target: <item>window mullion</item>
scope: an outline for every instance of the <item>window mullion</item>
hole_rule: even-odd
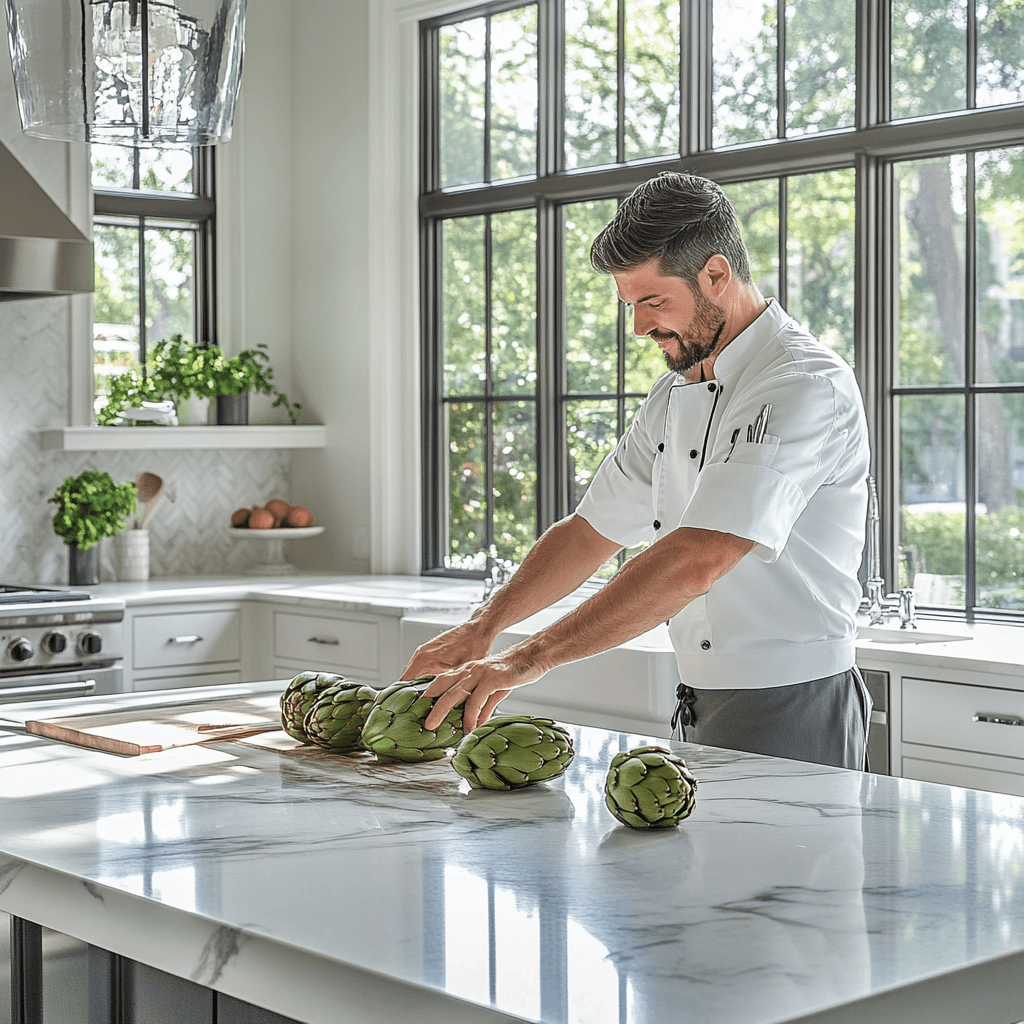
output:
[[[977,421],[977,398],[974,388],[977,375],[977,331],[976,327],[977,291],[975,172],[975,154],[970,152],[966,156],[966,190],[964,331],[965,429],[965,607],[968,620],[972,620],[977,601],[977,585],[976,570],[978,438]]]
[[[564,49],[565,31],[563,0],[538,0],[538,133],[537,172],[539,177],[545,177],[564,170],[564,109],[565,97],[564,74]]]
[[[977,99],[977,53],[978,43],[977,20],[977,0],[968,0],[967,9],[966,44],[966,109],[976,109]]]
[[[139,217],[138,270],[139,300],[139,362],[145,378],[147,359],[147,341],[146,318],[147,312],[146,289],[146,275],[147,271],[145,242],[146,228],[146,216]]]
[[[779,268],[778,275],[778,300],[783,309],[788,309],[788,257],[787,246],[788,224],[788,177],[783,176],[778,179],[779,199],[779,228],[778,251]]]
[[[617,6],[616,55],[616,161],[621,164],[625,159],[625,39],[626,5],[625,0],[618,0]]]
[[[568,512],[562,497],[568,492],[565,482],[568,476],[565,418],[563,414],[565,323],[562,235],[564,228],[564,209],[551,203],[540,202],[537,211],[537,381],[535,393],[536,403],[537,525],[539,534]]]
[[[484,485],[486,505],[485,520],[485,549],[489,549],[494,542],[494,482],[495,478],[494,455],[494,417],[496,409],[493,381],[492,324],[493,307],[492,298],[493,276],[493,240],[492,217],[489,213],[485,218],[485,307],[484,316],[485,338],[484,460],[485,468],[485,478]]]
[[[421,242],[421,271],[422,275],[421,314],[424,335],[423,362],[424,388],[430,399],[422,404],[422,442],[421,453],[425,481],[429,482],[424,490],[436,496],[430,508],[425,510],[422,519],[422,563],[424,570],[442,565],[450,519],[445,450],[447,443],[445,424],[447,407],[443,395],[443,337],[442,333],[444,293],[443,288],[443,222],[432,220],[424,225]]]
[[[782,139],[786,137],[786,31],[786,0],[776,0],[776,20],[777,24],[776,41],[776,90],[777,112],[777,138]]]
[[[492,79],[491,26],[492,20],[489,15],[486,20],[484,52],[485,56],[484,111],[484,148],[483,159],[484,181],[489,183],[492,179],[491,152],[491,130],[492,126],[491,109]]]

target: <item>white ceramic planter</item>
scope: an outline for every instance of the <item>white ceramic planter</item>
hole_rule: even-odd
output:
[[[208,425],[210,418],[210,411],[211,403],[209,398],[199,398],[194,396],[187,399],[182,399],[176,402],[175,408],[179,425]]]
[[[144,529],[125,529],[114,536],[115,569],[118,581],[145,581],[149,579],[150,566],[149,549],[149,531]]]

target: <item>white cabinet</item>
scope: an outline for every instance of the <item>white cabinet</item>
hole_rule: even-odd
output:
[[[131,651],[131,663],[126,668],[130,690],[147,690],[243,682],[243,610],[240,603],[216,602],[198,605],[194,604],[128,609],[125,621],[127,649]]]
[[[398,679],[405,667],[399,647],[399,617],[394,614],[328,609],[247,598],[234,601],[197,601],[127,608],[125,622],[125,649],[131,653],[125,668],[127,689],[136,691],[290,678],[303,671],[331,672],[381,687]]]
[[[317,610],[308,612],[290,607],[286,609],[278,607],[272,611],[273,678],[286,678],[304,671],[330,672],[381,687],[397,680],[406,666],[399,652],[399,619],[393,615],[346,611],[332,614]]]
[[[899,699],[898,772],[903,777],[944,784],[1024,796],[1024,691],[970,682],[920,678],[901,674],[898,678]]]

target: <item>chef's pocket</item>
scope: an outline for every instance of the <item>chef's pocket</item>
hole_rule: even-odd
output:
[[[738,442],[734,448],[727,461],[732,462],[768,467],[772,465],[779,448],[780,438],[766,434],[761,442]]]

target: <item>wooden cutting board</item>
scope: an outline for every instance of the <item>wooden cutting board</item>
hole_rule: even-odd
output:
[[[182,706],[152,707],[141,710],[26,721],[26,732],[123,756],[133,756],[191,744],[232,739],[281,728],[279,695],[275,694],[192,703]]]

